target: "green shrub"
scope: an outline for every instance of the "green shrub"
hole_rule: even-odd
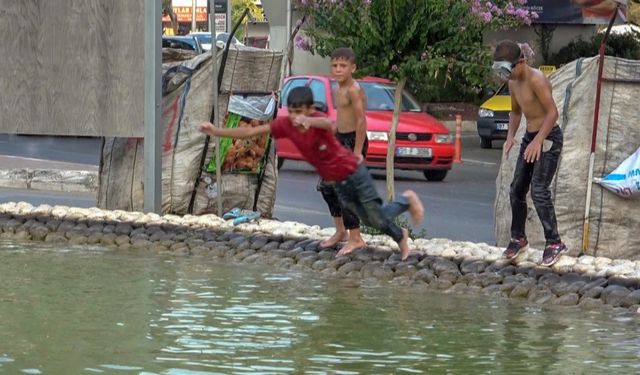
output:
[[[600,45],[604,36],[602,32],[587,40],[577,38],[573,40],[551,57],[550,62],[553,65],[560,66],[582,57],[590,57],[598,54]],[[624,34],[610,34],[605,51],[605,55],[637,60],[640,60],[640,37],[632,33]]]

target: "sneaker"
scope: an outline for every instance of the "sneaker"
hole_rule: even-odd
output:
[[[522,250],[526,250],[528,247],[528,242],[526,238],[516,239],[512,238],[503,254],[506,259],[512,259],[518,256]]]
[[[565,244],[561,242],[557,242],[559,243],[552,244],[545,246],[541,266],[551,266],[557,262],[562,254],[568,250]]]

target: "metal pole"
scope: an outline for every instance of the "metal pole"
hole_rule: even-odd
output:
[[[192,16],[191,33],[196,32],[197,23],[196,22],[196,14],[197,0],[192,0]]]
[[[226,5],[227,12],[226,13],[226,33],[230,33],[232,29],[232,18],[231,20],[232,14],[232,4],[231,0],[226,0],[227,4]],[[231,36],[230,35],[229,40],[230,41],[231,40]]]
[[[216,29],[215,6],[210,6],[209,23],[209,28],[212,35],[212,49],[211,47],[213,66],[213,96],[214,118],[214,126],[220,127],[219,114],[219,93],[218,78],[219,74],[218,69],[218,53],[216,39]],[[219,137],[215,137],[216,176],[218,216],[222,217],[223,213],[222,202],[222,189],[221,168],[220,141]]]
[[[144,55],[144,88],[144,180],[144,212],[161,213],[161,187],[162,165],[161,145],[162,137],[161,108],[161,36],[162,32],[161,25],[162,10],[160,0],[144,0]]]
[[[601,43],[599,51],[598,70],[596,89],[595,105],[590,154],[587,184],[587,193],[585,205],[585,211],[583,221],[583,232],[582,251],[580,255],[585,254],[589,248],[590,220],[590,209],[593,178],[593,170],[595,158],[595,154],[597,143],[597,136],[600,108],[600,102],[603,71],[605,60],[605,47],[613,25],[615,21],[620,5],[619,3],[611,18],[608,27]]]

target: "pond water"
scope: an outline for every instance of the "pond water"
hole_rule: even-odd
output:
[[[499,374],[532,373],[546,374],[611,373],[627,374],[640,372],[640,317],[610,310],[585,311],[575,308],[544,308],[488,296],[443,294],[423,288],[372,284],[355,287],[353,281],[327,279],[311,274],[276,269],[271,266],[237,264],[203,257],[170,258],[139,252],[116,252],[94,247],[56,249],[40,243],[20,244],[0,241],[0,374],[415,374],[420,373]]]

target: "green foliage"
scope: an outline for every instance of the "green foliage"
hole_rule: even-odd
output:
[[[349,46],[354,50],[358,58],[359,76],[372,75],[396,80],[400,77],[406,77],[419,98],[423,100],[452,100],[455,95],[473,99],[485,83],[491,64],[490,51],[482,42],[483,32],[489,28],[513,27],[522,23],[522,19],[512,16],[492,16],[482,9],[484,3],[471,1],[443,0],[418,1],[412,0],[342,0],[336,1],[302,1],[302,8],[311,20],[304,28],[304,34],[310,39],[309,48],[312,53],[327,57],[335,48]],[[500,0],[490,3],[497,8],[506,9],[508,5],[515,9],[510,1]]]
[[[250,16],[257,21],[264,21],[265,19],[264,13],[262,8],[256,4],[255,0],[232,0],[232,9],[231,11],[232,25],[234,25],[238,22],[244,11],[248,8]],[[241,25],[235,35],[239,40],[244,40],[244,29]],[[244,26],[248,21],[248,16],[244,21]]]
[[[401,215],[401,216],[396,217],[395,223],[401,227],[408,230],[409,237],[413,240],[421,238],[426,238],[427,233],[426,229],[422,229],[416,232],[411,225],[406,217]],[[372,227],[361,225],[361,233],[365,234],[374,235],[383,235],[384,233]]]
[[[600,45],[604,37],[604,33],[600,33],[587,40],[579,38],[575,39],[552,56],[550,60],[553,65],[560,66],[567,63],[582,57],[590,57],[598,54]],[[605,51],[606,55],[620,57],[629,59],[640,60],[640,38],[632,33],[626,34],[611,34],[608,39]]]

